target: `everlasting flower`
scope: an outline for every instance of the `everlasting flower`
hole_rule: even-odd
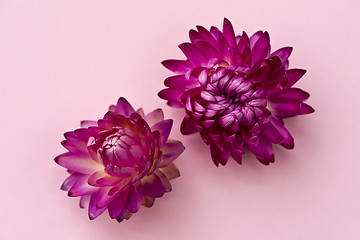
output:
[[[223,32],[213,26],[209,31],[201,26],[197,26],[197,30],[189,30],[191,43],[183,43],[178,46],[186,56],[188,60],[166,60],[162,62],[165,67],[174,72],[175,76],[168,77],[165,81],[167,88],[159,92],[159,96],[167,101],[168,105],[175,107],[185,107],[185,116],[181,125],[181,132],[186,135],[199,132],[204,142],[210,146],[212,159],[216,165],[220,164],[225,165],[231,155],[239,163],[241,163],[245,145],[264,165],[274,161],[274,154],[272,144],[278,144],[291,150],[294,146],[294,141],[288,130],[284,126],[282,119],[298,115],[311,113],[315,110],[303,102],[310,96],[307,92],[293,86],[307,71],[300,69],[288,69],[288,59],[292,51],[292,47],[284,47],[270,54],[270,42],[268,33],[260,31],[249,37],[244,31],[241,36],[236,36],[230,22],[224,18]]]
[[[144,116],[143,109],[135,111],[125,98],[120,98],[116,106],[112,105],[103,118],[97,121],[81,121],[81,128],[74,131],[65,133],[65,139],[61,144],[69,151],[55,158],[56,163],[68,169],[70,175],[63,183],[61,189],[67,191],[70,197],[80,197],[80,207],[88,207],[89,218],[94,219],[107,210],[110,216],[120,222],[129,218],[138,211],[141,205],[148,207],[152,206],[156,198],[162,197],[165,192],[171,191],[171,186],[169,180],[180,176],[179,172],[172,162],[183,152],[184,148],[181,142],[168,139],[172,126],[173,120],[164,120],[163,112],[160,108]]]

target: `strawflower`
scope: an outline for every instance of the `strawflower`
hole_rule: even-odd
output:
[[[166,78],[164,83],[167,88],[159,92],[159,97],[166,100],[169,106],[185,108],[185,116],[181,125],[181,132],[186,135],[199,132],[204,142],[210,146],[212,159],[216,166],[227,163],[231,155],[240,165],[245,147],[251,151],[260,162],[267,165],[274,160],[273,144],[278,144],[291,150],[294,146],[294,139],[284,125],[283,119],[293,116],[312,113],[314,109],[303,102],[310,96],[307,92],[293,86],[307,71],[300,69],[288,69],[289,63],[288,59],[292,51],[292,47],[284,47],[270,54],[270,41],[268,32],[258,31],[250,37],[244,32],[240,35],[235,35],[232,25],[228,20],[224,18],[223,30],[213,27],[208,30],[201,26],[197,26],[197,30],[189,30],[190,42],[183,43],[178,46],[188,59],[184,60],[166,60],[161,63],[177,75]]]
[[[163,110],[159,109],[145,115],[142,109],[135,111],[125,98],[120,98],[116,106],[112,105],[103,118],[97,121],[81,121],[81,128],[64,134],[66,140],[62,141],[62,145],[69,151],[54,158],[56,163],[63,167],[67,168],[70,175],[62,184],[61,189],[67,191],[69,197],[80,197],[80,208],[88,207],[88,214],[90,219],[94,219],[107,210],[111,218],[115,218],[119,222],[129,218],[138,211],[141,205],[150,207],[154,204],[155,198],[161,197],[172,189],[169,180],[180,176],[179,171],[172,162],[183,152],[184,148],[181,142],[168,139],[172,126],[173,120],[164,120]]]

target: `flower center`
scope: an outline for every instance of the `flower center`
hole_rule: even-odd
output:
[[[112,134],[106,137],[103,143],[101,148],[99,148],[98,153],[102,160],[105,167],[105,170],[109,175],[121,177],[129,177],[143,172],[147,165],[151,165],[149,156],[149,150],[140,144],[141,142],[141,136],[138,136],[136,132],[129,128],[120,128],[119,130]]]

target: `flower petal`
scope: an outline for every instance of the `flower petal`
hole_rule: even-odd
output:
[[[108,206],[108,211],[111,218],[117,218],[123,209],[127,200],[130,188],[128,187],[129,188],[125,188],[118,194],[117,194],[113,201],[110,202]]]
[[[246,145],[249,150],[256,156],[259,161],[265,165],[267,165],[271,162],[274,162],[274,153],[271,142],[261,137],[258,137],[256,141],[257,142],[251,143],[253,142],[246,142],[247,145]]]
[[[84,175],[80,177],[71,188],[68,193],[68,196],[72,197],[76,197],[86,195],[94,192],[99,188],[94,187],[89,185],[88,182],[89,175]]]
[[[216,166],[218,166],[220,162],[220,164],[225,165],[227,162],[230,156],[230,150],[228,146],[226,145],[223,150],[220,150],[217,145],[213,142],[211,142],[210,145],[210,149],[212,158]]]
[[[142,192],[135,190],[137,189],[133,186],[131,186],[131,187],[128,194],[127,200],[125,205],[128,210],[133,213],[136,213],[139,209],[140,207],[142,202],[143,196]]]
[[[226,39],[230,46],[232,46],[236,45],[236,40],[234,31],[233,27],[231,23],[228,19],[224,18],[223,27],[223,33]]]
[[[55,158],[55,162],[61,166],[66,168],[72,171],[81,173],[86,174],[91,174],[95,172],[100,169],[101,169],[101,165],[97,162],[93,160],[89,154],[80,154],[82,153],[76,154],[68,152],[58,156]]]
[[[187,72],[187,71],[191,69],[192,65],[189,60],[174,60],[170,59],[172,60],[166,60],[162,62],[162,65],[171,71],[177,73],[183,74]]]
[[[283,139],[281,143],[280,144],[284,147],[288,149],[290,149],[294,148],[294,140],[290,133],[289,132],[285,127],[280,121],[273,117],[272,118],[271,116],[270,121],[273,125],[273,126],[277,128],[277,130],[281,135]]]
[[[84,195],[80,197],[79,206],[81,208],[85,208],[89,206],[90,198],[91,198],[91,194],[87,194],[89,195]]]
[[[288,80],[288,83],[284,86],[290,88],[292,86],[306,73],[306,70],[300,69],[290,69],[286,71],[285,72],[286,76]]]
[[[92,127],[96,127],[98,126],[96,121],[84,120],[82,121],[81,122],[81,127],[85,128]]]
[[[144,119],[150,127],[159,122],[164,120],[164,114],[162,110],[162,109],[159,108],[145,115]]]
[[[146,177],[141,180],[142,186],[142,192],[145,196],[157,198],[163,196],[165,192],[165,188],[160,178],[156,174],[152,174],[152,175]]]
[[[270,40],[269,36],[267,32],[264,32],[256,42],[253,47],[251,53],[252,51],[252,64],[254,65],[265,58],[268,54],[270,49]]]
[[[282,97],[286,98],[295,99],[301,101],[303,101],[309,98],[310,94],[298,88],[287,88],[289,89],[285,89],[276,97]]]
[[[184,107],[184,105],[182,103],[180,98],[181,96],[184,92],[185,91],[181,90],[170,88],[169,88],[161,90],[158,94],[158,96],[163,99],[168,100],[168,104],[175,104],[175,107]]]
[[[168,140],[165,145],[161,148],[162,154],[160,158],[160,163],[158,167],[161,168],[166,166],[173,162],[184,150],[185,148],[181,142],[172,140]]]
[[[91,186],[98,187],[113,186],[121,182],[122,180],[121,178],[115,177],[109,175],[103,171],[98,171],[94,173],[89,177],[88,182]]]
[[[268,123],[262,124],[260,125],[261,129],[261,133],[269,140],[273,143],[278,144],[283,141],[283,137],[282,136],[279,132],[277,127],[275,127],[271,121],[266,122]]]
[[[107,208],[107,206],[104,206],[106,207],[100,209],[96,207],[96,205],[98,197],[98,192],[94,192],[91,196],[89,204],[88,213],[90,220],[92,220],[96,218],[104,212]]]
[[[288,60],[289,56],[290,56],[293,49],[292,47],[285,47],[281,48],[274,52],[268,57],[270,58],[276,56],[280,58],[281,62],[284,63]]]
[[[149,197],[144,197],[143,199],[142,206],[148,207],[148,208],[152,207],[155,201],[155,198]]]
[[[179,47],[183,52],[185,55],[194,66],[201,66],[206,67],[209,59],[208,59],[204,53],[197,48],[197,47],[190,43],[183,43],[179,45]]]
[[[132,113],[136,112],[135,111],[128,101],[124,98],[122,97],[118,100],[115,110],[116,113],[129,117]]]
[[[163,172],[158,169],[157,169],[155,173],[160,179],[165,189],[165,192],[170,192],[172,189],[172,187],[169,180]]]
[[[180,172],[179,171],[173,163],[172,163],[167,166],[163,168],[158,169],[160,170],[165,174],[166,178],[170,180],[176,178],[180,176]]]
[[[172,119],[168,119],[157,123],[151,127],[151,130],[154,131],[159,131],[160,133],[160,146],[166,145],[165,144],[168,138],[173,124],[173,120]]]
[[[184,118],[181,124],[181,133],[185,135],[187,135],[192,134],[198,131],[193,121],[189,121],[188,119]]]
[[[61,187],[61,190],[67,191],[70,190],[70,189],[76,182],[79,178],[83,176],[84,175],[76,172],[74,173],[73,173],[67,178],[66,178]]]

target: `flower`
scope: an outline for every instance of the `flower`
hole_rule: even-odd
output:
[[[172,188],[169,180],[180,176],[179,171],[172,162],[183,152],[184,147],[180,141],[168,140],[173,121],[169,119],[165,121],[162,109],[157,109],[150,113],[145,115],[142,109],[135,111],[125,98],[120,98],[116,106],[112,105],[103,118],[97,121],[81,121],[82,128],[64,134],[66,140],[62,141],[62,145],[69,151],[56,157],[55,162],[61,166],[67,168],[70,175],[62,184],[61,189],[67,191],[69,197],[80,197],[80,208],[88,207],[88,213],[91,220],[96,218],[107,209],[111,218],[115,218],[119,222],[129,218],[138,211],[141,205],[148,207],[152,206],[156,198],[162,197],[165,192],[170,192]]]
[[[291,150],[294,146],[294,139],[281,121],[285,118],[314,112],[313,108],[303,102],[310,96],[307,92],[293,86],[307,71],[300,69],[288,69],[288,59],[292,51],[292,47],[284,47],[270,54],[270,41],[268,32],[258,31],[249,38],[244,31],[241,36],[236,36],[231,23],[225,17],[222,31],[215,27],[211,27],[209,31],[201,26],[197,26],[197,31],[193,29],[189,32],[191,43],[186,42],[178,45],[188,60],[166,60],[161,63],[177,75],[166,78],[164,83],[167,88],[159,92],[159,97],[166,100],[169,106],[185,108],[185,116],[181,125],[181,132],[185,135],[199,132],[204,142],[210,146],[212,159],[216,166],[226,164],[231,155],[240,165],[245,146],[253,153],[260,162],[266,165],[274,161],[274,153],[272,144],[278,144]]]

